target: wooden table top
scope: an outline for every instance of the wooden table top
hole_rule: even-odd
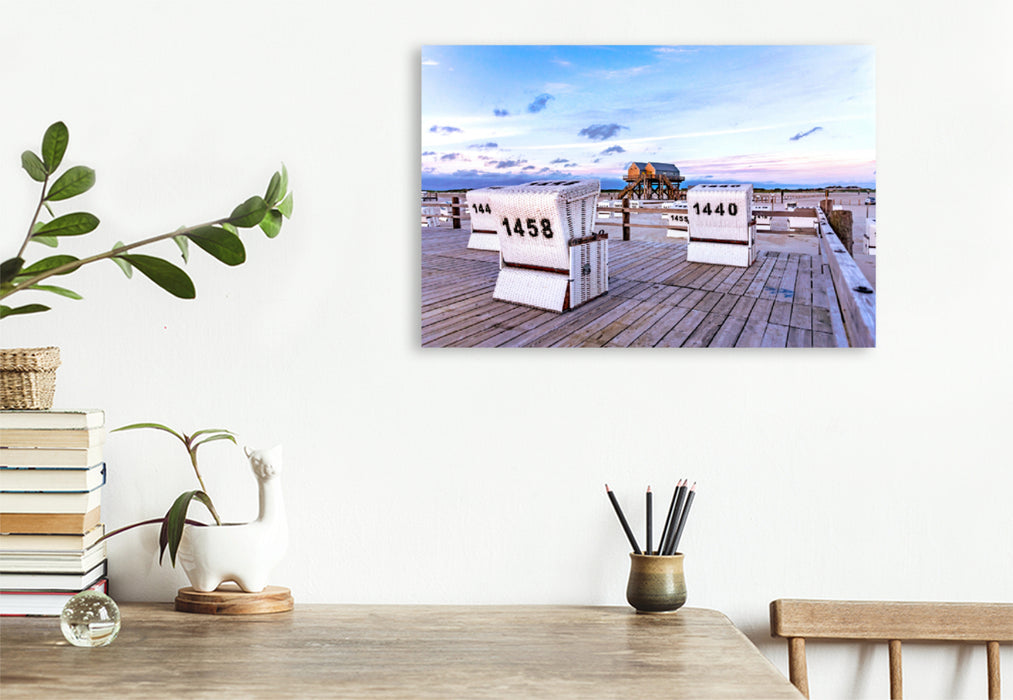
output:
[[[215,616],[175,612],[170,604],[125,604],[121,606],[122,629],[112,645],[90,650],[67,645],[54,618],[4,618],[0,627],[0,683],[4,700],[26,697],[214,697],[545,698],[649,697],[654,698],[801,698],[800,694],[724,615],[713,610],[686,608],[667,615],[639,615],[623,607],[505,606],[297,605],[293,612],[256,616]]]

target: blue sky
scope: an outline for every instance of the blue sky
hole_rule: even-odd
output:
[[[604,187],[618,187],[626,164],[633,160],[675,163],[689,182],[746,182],[794,186],[849,185],[875,186],[875,96],[874,49],[870,46],[461,46],[423,46],[421,72],[421,161],[423,189],[445,189],[515,183],[555,176],[600,178]]]

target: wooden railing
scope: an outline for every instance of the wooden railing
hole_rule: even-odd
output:
[[[633,200],[625,197],[620,206],[604,206],[599,202],[597,209],[598,214],[619,214],[616,220],[596,218],[595,225],[596,230],[602,230],[598,227],[612,227],[621,228],[621,239],[625,241],[631,240],[631,228],[688,231],[688,223],[675,221],[664,224],[651,223],[641,220],[645,215],[674,214],[681,210],[669,209],[665,207],[672,200]],[[429,227],[438,227],[448,222],[455,229],[461,228],[461,222],[471,218],[466,199],[466,193],[426,193],[435,198],[425,199],[421,202],[423,222]],[[815,217],[813,209],[805,208],[792,211],[764,211],[758,213],[762,217]],[[611,201],[606,197],[602,197],[606,201]]]
[[[821,256],[829,267],[849,343],[853,347],[875,347],[876,335],[876,294],[869,282],[829,223],[823,211],[817,208],[818,230]]]

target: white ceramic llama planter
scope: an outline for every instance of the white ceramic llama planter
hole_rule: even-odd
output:
[[[284,556],[288,541],[287,522],[280,480],[282,464],[282,449],[280,445],[268,450],[245,450],[259,485],[259,517],[250,523],[202,527],[186,526],[178,552],[178,559],[193,588],[202,592],[212,592],[223,582],[234,581],[245,592],[253,593],[262,592],[267,585],[271,572]]]

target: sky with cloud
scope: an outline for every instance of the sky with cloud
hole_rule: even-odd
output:
[[[603,188],[617,188],[629,161],[673,162],[691,184],[695,182],[750,182],[760,185],[810,186],[839,185],[875,186],[875,101],[874,48],[868,46],[423,46],[421,68],[421,177],[423,189],[468,188],[560,177],[600,178]]]

